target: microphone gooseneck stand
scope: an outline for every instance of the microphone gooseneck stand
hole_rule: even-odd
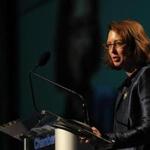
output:
[[[79,97],[82,103],[82,109],[84,116],[84,123],[89,125],[89,117],[86,102],[82,95],[72,90],[57,83],[46,78],[47,77],[42,76],[39,74],[34,71],[36,71],[38,67],[44,66],[47,62],[50,56],[50,54],[51,53],[47,52],[43,54],[38,63],[29,73],[29,80],[31,92],[33,104],[34,107],[37,112],[40,112],[40,110],[36,104],[36,100],[35,98],[33,84],[32,79],[32,75],[33,75],[38,78],[42,80],[46,81],[58,87]],[[55,150],[63,150],[61,149],[70,150],[77,150],[78,140],[77,136],[73,133],[65,129],[59,128],[55,128]],[[26,137],[24,140],[24,150],[28,150],[26,141]]]

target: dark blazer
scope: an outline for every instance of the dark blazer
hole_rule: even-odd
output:
[[[129,78],[126,79],[122,86],[116,102],[114,114],[114,124],[113,133],[107,135],[110,139],[115,141],[114,144],[114,149],[129,150],[150,150],[150,97],[150,65],[141,68]]]

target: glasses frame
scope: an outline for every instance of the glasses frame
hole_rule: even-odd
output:
[[[125,41],[117,40],[112,43],[105,43],[104,46],[105,49],[108,50],[112,49],[112,47],[119,48],[120,48],[124,47],[127,43]]]

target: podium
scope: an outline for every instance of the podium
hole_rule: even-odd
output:
[[[81,122],[74,120],[68,120],[61,117],[51,112],[43,111],[40,113],[38,113],[30,118],[26,120],[21,120],[19,119],[0,126],[0,132],[1,132],[10,136],[23,143],[23,149],[26,150],[82,150],[80,149],[85,150],[83,149],[90,150],[94,150],[94,147],[98,145],[98,150],[103,150],[107,148],[111,148],[113,144],[112,142],[104,138],[95,136],[91,130],[90,126]],[[90,139],[90,144],[81,144],[80,142],[80,138],[83,137],[89,139]]]

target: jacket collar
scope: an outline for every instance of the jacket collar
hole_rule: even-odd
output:
[[[128,92],[127,89],[128,91],[128,89],[134,81],[138,75],[138,73],[139,73],[141,69],[137,69],[131,76],[126,78],[123,82],[122,85],[117,89],[119,89],[119,93],[116,101],[115,107],[115,111],[117,111],[123,99],[127,96]]]

